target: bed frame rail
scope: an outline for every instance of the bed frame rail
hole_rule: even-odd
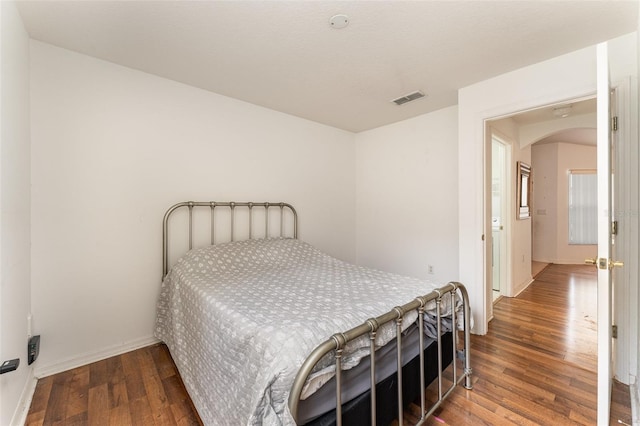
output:
[[[438,372],[437,382],[438,390],[438,399],[430,408],[426,408],[425,393],[426,386],[424,376],[424,351],[420,350],[421,419],[416,425],[421,425],[441,404],[463,380],[465,389],[472,389],[471,376],[472,372],[470,360],[470,312],[468,294],[466,288],[456,281],[450,283],[423,296],[417,297],[411,302],[395,308],[383,315],[369,319],[359,326],[342,333],[337,333],[321,344],[309,355],[298,372],[292,387],[288,402],[290,411],[295,421],[298,422],[298,406],[305,382],[316,364],[327,354],[334,351],[336,371],[335,381],[336,393],[336,425],[342,426],[341,400],[342,386],[341,373],[342,351],[347,343],[368,333],[370,341],[371,424],[376,425],[376,385],[375,342],[377,330],[386,323],[394,322],[396,327],[397,371],[398,424],[403,426],[402,353],[401,343],[402,335],[402,322],[405,314],[414,310],[418,311],[419,341],[420,348],[424,348],[424,326],[423,321],[427,304],[434,300],[436,305],[437,324]],[[455,337],[457,321],[455,308],[450,310],[454,336],[453,342],[452,383],[448,389],[443,390],[443,366],[441,308],[442,299],[449,296],[452,307],[457,305],[454,302],[457,291],[461,294],[463,306],[463,316],[464,348],[459,351]],[[462,357],[464,368],[461,374],[457,373],[456,354]]]
[[[212,246],[221,241],[216,241],[215,226],[216,211],[221,208],[229,209],[230,227],[230,241],[235,241],[234,234],[234,223],[236,219],[236,213],[238,208],[248,209],[248,225],[249,239],[254,239],[253,212],[254,207],[264,209],[264,238],[273,237],[270,221],[270,210],[279,208],[279,237],[288,237],[297,238],[298,228],[297,213],[293,206],[287,203],[279,202],[224,202],[210,201],[200,202],[188,201],[178,203],[169,208],[163,218],[163,263],[162,278],[166,276],[169,270],[169,220],[173,213],[180,209],[186,208],[188,212],[188,249],[192,250],[194,243],[194,208],[205,208],[210,210],[210,241]],[[289,211],[293,218],[293,223],[289,230],[285,224],[285,210]]]

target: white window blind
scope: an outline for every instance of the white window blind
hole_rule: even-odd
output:
[[[595,171],[590,170],[588,171],[570,171],[569,178],[569,244],[597,244],[597,176]]]

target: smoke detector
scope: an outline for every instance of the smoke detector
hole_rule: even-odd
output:
[[[569,116],[571,112],[571,104],[567,104],[569,105],[564,105],[556,107],[553,108],[553,113],[554,117],[559,118],[565,118]]]
[[[392,100],[392,102],[396,104],[397,105],[402,105],[409,102],[425,97],[425,94],[421,91],[416,91],[411,93]]]
[[[337,29],[341,29],[346,27],[349,23],[349,19],[347,15],[342,14],[338,14],[333,16],[329,19],[329,22],[332,28]]]

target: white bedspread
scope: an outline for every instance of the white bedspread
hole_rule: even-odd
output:
[[[296,239],[267,239],[227,243],[190,251],[172,268],[163,283],[157,311],[156,336],[167,344],[189,393],[203,421],[208,425],[294,425],[287,406],[289,391],[299,367],[311,350],[335,332],[348,330],[371,317],[375,317],[430,291],[437,286],[428,282],[356,266],[337,260]],[[359,358],[368,354],[368,338],[350,343],[344,360],[347,368],[356,364]],[[396,336],[394,326],[378,333],[377,345],[382,345]],[[416,314],[407,315],[403,324],[407,328],[416,318]],[[331,371],[333,360],[327,360],[325,371]],[[327,381],[332,374],[318,374]]]

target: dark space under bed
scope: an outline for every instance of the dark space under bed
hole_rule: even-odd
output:
[[[376,425],[387,425],[397,418],[397,374],[393,374],[376,385]],[[352,426],[371,425],[370,390],[342,405],[342,420],[344,425]],[[403,367],[403,404],[405,409],[412,402],[420,399],[420,359],[417,355]],[[427,385],[437,378],[438,372],[437,354],[438,350],[437,344],[435,341],[424,349],[424,361],[425,381]],[[453,360],[452,333],[447,331],[442,337],[442,345],[443,357],[442,365],[444,370]],[[309,426],[330,426],[336,424],[336,414],[335,409],[305,424]]]

